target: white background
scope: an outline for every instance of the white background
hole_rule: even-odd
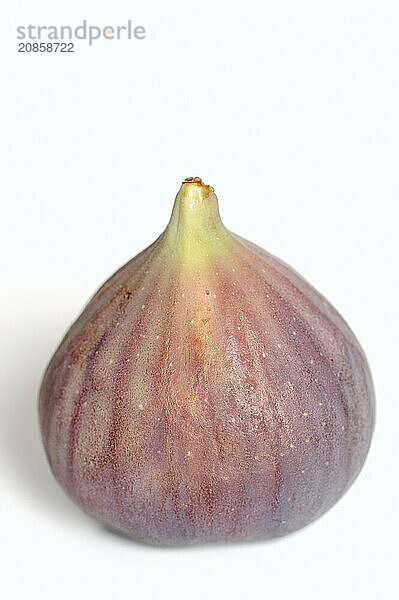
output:
[[[398,513],[398,303],[399,29],[399,5],[395,0],[276,1],[218,2],[214,0],[91,1],[10,0],[1,4],[2,89],[1,108],[2,183],[1,188],[1,449],[1,593],[4,598],[174,598],[393,598],[396,589]],[[80,512],[53,481],[42,450],[36,414],[37,392],[43,370],[64,331],[100,282],[154,239],[165,226],[181,179],[197,175],[216,188],[225,225],[291,263],[334,303],[353,328],[369,357],[377,391],[378,422],[370,454],[359,479],[338,505],[316,523],[295,534],[271,543],[180,549],[154,549],[110,533]],[[84,18],[95,24],[122,24],[129,18],[148,29],[145,42],[99,42],[91,48],[78,44],[74,55],[17,54],[16,26],[30,23],[79,25]]]

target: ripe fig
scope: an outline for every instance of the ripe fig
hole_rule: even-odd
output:
[[[374,425],[374,395],[370,373],[363,351],[351,330],[334,308],[296,272],[266,251],[228,231],[220,220],[216,194],[198,178],[187,179],[176,197],[170,221],[162,236],[113,275],[93,297],[65,337],[48,366],[41,386],[39,412],[44,445],[53,473],[68,494],[90,515],[136,539],[166,545],[273,538],[301,528],[328,510],[347,490],[364,464]]]

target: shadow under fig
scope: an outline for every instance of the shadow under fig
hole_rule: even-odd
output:
[[[82,521],[87,519],[65,494],[53,477],[43,449],[39,427],[38,412],[38,392],[44,370],[59,341],[59,328],[55,322],[53,328],[43,314],[33,316],[29,313],[25,315],[15,332],[15,336],[8,355],[9,363],[3,393],[3,416],[0,424],[2,431],[1,439],[2,451],[7,463],[7,477],[15,486],[16,492],[21,494],[27,505],[35,504],[42,510],[50,514],[57,514],[67,523]]]

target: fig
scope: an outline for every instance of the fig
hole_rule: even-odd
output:
[[[60,484],[82,509],[111,528],[145,542],[168,545],[224,541],[258,540],[281,536],[305,526],[332,507],[356,478],[365,460],[374,428],[374,394],[370,372],[363,352],[352,331],[330,303],[290,267],[262,249],[224,228],[219,215],[218,201],[212,187],[203,184],[200,178],[187,178],[178,192],[168,226],[156,241],[115,273],[96,293],[66,335],[45,372],[40,392],[39,413],[43,442],[52,471]]]

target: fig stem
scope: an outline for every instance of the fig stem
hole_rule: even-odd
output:
[[[217,197],[212,187],[204,184],[200,177],[191,177],[184,180],[176,197],[171,217],[165,233],[165,238],[184,258],[184,262],[196,264],[204,260],[216,251],[219,252],[225,244],[228,233],[220,218]]]

